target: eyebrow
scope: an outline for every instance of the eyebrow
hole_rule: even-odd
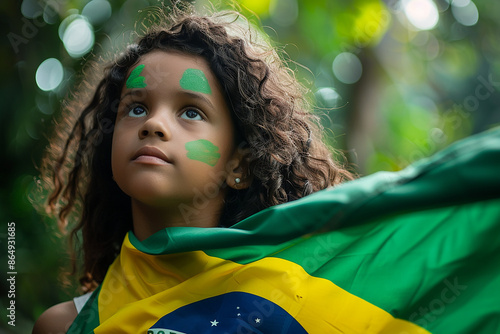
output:
[[[124,94],[124,95],[120,97],[120,101],[121,101],[126,97],[130,95],[139,94],[139,92],[142,90],[138,89],[131,89],[133,90],[128,90],[128,92]]]
[[[203,101],[207,104],[212,108],[215,109],[215,107],[211,101],[208,98],[201,94],[199,94],[195,92],[184,90],[182,90],[181,93],[195,99]]]
[[[189,96],[191,98],[202,101],[209,105],[212,109],[216,109],[214,105],[208,98],[201,94],[191,91],[185,90],[181,90],[180,93],[181,94]],[[120,101],[121,101],[125,98],[130,95],[138,94],[143,90],[139,89],[132,89],[134,90],[130,90],[122,96],[120,97]]]

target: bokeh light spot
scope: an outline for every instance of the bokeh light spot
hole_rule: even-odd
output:
[[[338,94],[336,90],[330,87],[322,87],[324,88],[319,88],[315,95],[316,95],[316,99],[324,106],[329,108],[338,107],[340,103],[341,99],[340,95]]]
[[[42,62],[39,66],[36,72],[35,76],[36,82],[39,88],[44,91],[50,91],[55,89],[59,86],[63,79],[64,74],[64,70],[62,65],[58,59],[53,58],[49,58]]]
[[[403,6],[404,12],[409,22],[416,28],[420,30],[429,30],[435,27],[439,20],[439,13],[437,8],[434,2],[430,0],[403,0]]]
[[[82,11],[82,15],[86,17],[92,25],[96,26],[103,23],[110,18],[112,13],[112,9],[110,3],[106,0],[92,0],[84,7]]]
[[[472,0],[447,0],[453,5],[459,7],[464,7],[468,5],[471,1]]]
[[[461,24],[465,26],[473,26],[478,22],[479,18],[479,13],[477,8],[474,2],[470,1],[463,3],[462,1],[458,2],[453,1],[451,9],[452,9],[452,13],[456,20]]]
[[[382,2],[368,2],[358,7],[359,12],[354,21],[351,28],[354,41],[360,45],[377,44],[385,34],[391,20],[391,15]]]
[[[358,81],[362,74],[362,66],[361,62],[357,56],[351,53],[347,52],[343,52],[336,56],[334,60],[332,65],[332,69],[334,73],[338,80],[346,84],[352,84]]]
[[[31,0],[23,0],[21,4],[21,12],[25,18],[33,19],[39,16],[43,13],[43,9],[40,5],[39,1]]]
[[[51,2],[50,2],[48,3],[47,3],[43,12],[43,18],[46,23],[51,24],[56,24],[59,19],[59,13],[51,4]]]
[[[71,15],[61,22],[59,29],[59,35],[69,55],[74,58],[78,58],[84,55],[90,51],[94,44],[94,35],[93,28],[86,18],[80,15]]]
[[[243,7],[248,9],[258,15],[262,17],[268,16],[271,0],[241,0],[241,2],[240,2]]]

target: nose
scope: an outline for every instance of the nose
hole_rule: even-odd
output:
[[[167,121],[158,116],[148,119],[139,130],[138,134],[140,139],[144,139],[150,136],[155,136],[165,141],[170,139],[170,130],[168,126]]]

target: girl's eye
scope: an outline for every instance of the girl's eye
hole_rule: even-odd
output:
[[[194,109],[186,109],[180,116],[181,118],[191,120],[203,120],[203,117],[202,117],[200,112]]]
[[[145,108],[141,106],[135,106],[129,110],[128,116],[133,117],[142,117],[146,116],[147,112]]]

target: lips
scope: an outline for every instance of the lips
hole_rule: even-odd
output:
[[[152,164],[169,164],[172,162],[168,158],[162,151],[155,147],[145,146],[140,149],[136,152],[132,158],[132,161],[145,163]]]

